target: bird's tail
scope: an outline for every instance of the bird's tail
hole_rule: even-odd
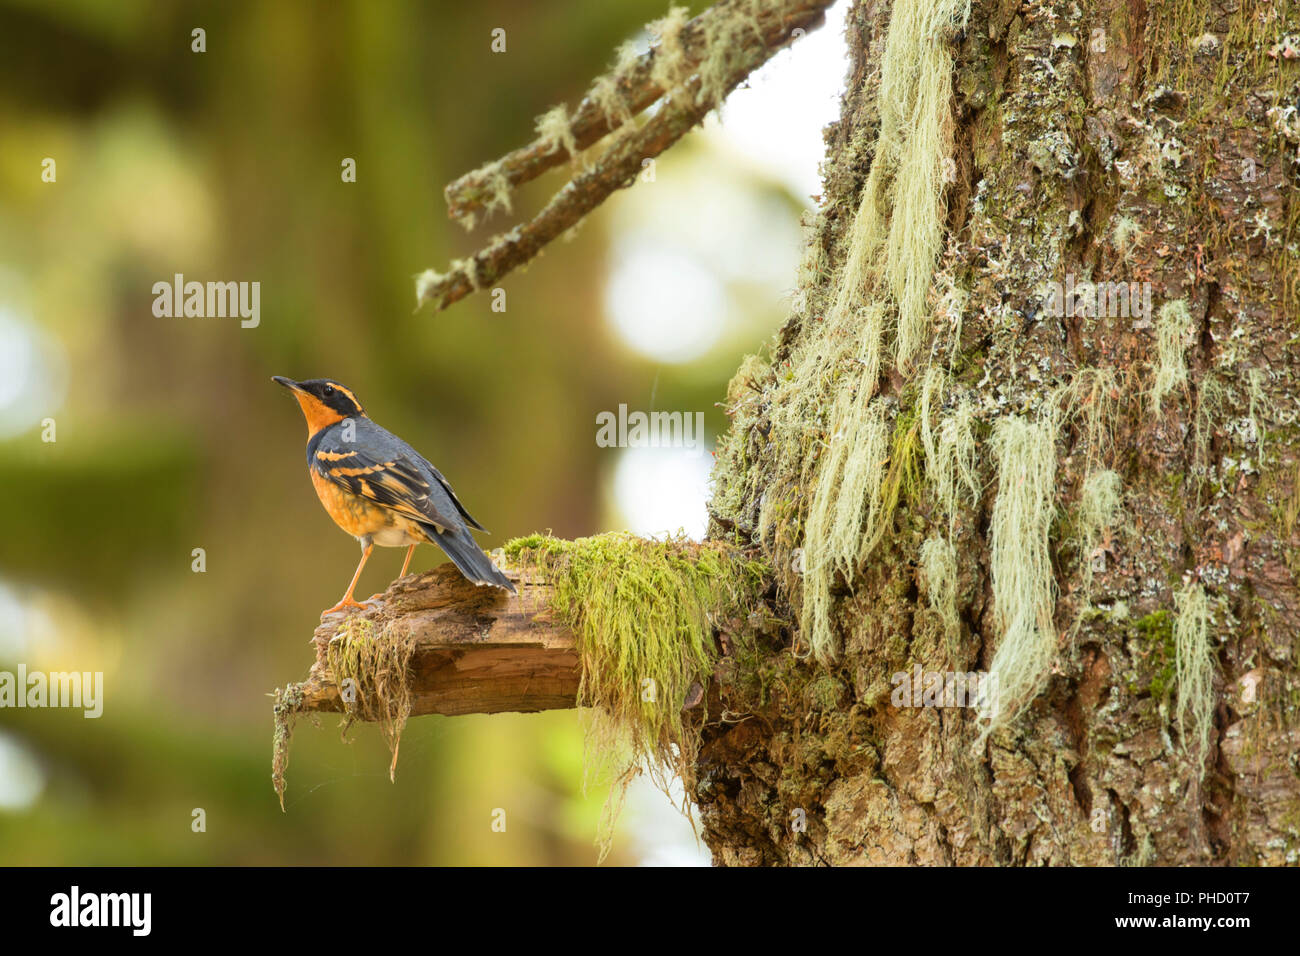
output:
[[[427,531],[467,579],[478,584],[496,586],[507,590],[512,593],[517,593],[515,586],[492,562],[479,546],[467,529],[462,529],[457,532],[443,532],[431,527]]]

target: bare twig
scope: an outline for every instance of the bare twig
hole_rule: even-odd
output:
[[[694,60],[678,63],[683,81],[665,97],[659,111],[639,128],[627,128],[613,140],[600,159],[569,181],[530,222],[512,229],[469,258],[453,262],[446,275],[429,270],[417,278],[418,302],[432,301],[439,311],[534,259],[543,247],[576,225],[612,193],[631,184],[642,170],[645,160],[655,158],[698,124],[725,96],[790,40],[794,29],[809,30],[820,24],[831,0],[788,0],[764,9],[758,19],[736,20],[746,8],[734,3],[719,4],[709,11],[718,19],[700,24],[707,14],[697,17]],[[515,174],[523,181],[565,158],[569,154],[548,135],[546,152],[515,162]],[[732,26],[742,22],[746,29],[739,35],[719,30],[723,10],[727,11]],[[587,118],[584,135],[590,137],[611,118]],[[657,73],[652,62],[646,68],[651,76]],[[584,116],[587,98],[576,116]],[[466,187],[466,195],[484,196]],[[582,144],[574,130],[575,146]],[[519,154],[537,149],[536,143]]]

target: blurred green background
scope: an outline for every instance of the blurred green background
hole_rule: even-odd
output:
[[[575,235],[505,282],[506,312],[478,295],[439,315],[414,310],[414,274],[467,253],[543,204],[570,171],[556,171],[516,195],[515,215],[466,233],[447,219],[441,188],[459,174],[528,140],[535,117],[557,102],[575,103],[618,46],[667,9],[663,0],[450,3],[370,2],[189,3],[136,0],[5,0],[0,18],[0,669],[104,671],[104,716],[90,720],[73,710],[0,710],[0,864],[591,864],[604,789],[582,793],[582,732],[577,712],[413,720],[404,734],[396,785],[377,728],[359,726],[341,743],[333,717],[297,725],[283,814],[270,787],[271,689],[306,675],[318,612],[338,600],[358,559],[358,546],[325,517],[305,474],[302,416],[271,375],[338,378],[355,390],[374,419],[409,440],[448,475],[495,545],[544,528],[567,538],[617,528],[702,534],[709,453],[596,447],[595,414],[628,408],[704,412],[710,443],[727,422],[718,403],[741,355],[760,346],[784,317],[799,247],[798,219],[816,185],[817,128],[832,117],[841,64],[832,45],[785,52],[717,118],[659,161],[654,179],[616,196]],[[611,863],[692,863],[709,858],[666,798],[638,784],[620,823]],[[155,318],[152,285],[178,273],[193,281],[260,281],[260,325],[245,329],[233,318]],[[382,590],[400,569],[401,551],[381,549],[370,562],[357,594]],[[414,572],[444,560],[428,546],[416,552]],[[506,53],[491,52],[492,29],[506,30]],[[343,159],[356,159],[357,182],[341,181]],[[491,812],[507,810],[507,832],[493,833]],[[206,832],[191,831],[192,809],[206,811]],[[206,52],[191,51],[193,28],[205,29]],[[206,572],[192,571],[192,549],[205,549]],[[55,160],[56,181],[41,181],[45,159]]]

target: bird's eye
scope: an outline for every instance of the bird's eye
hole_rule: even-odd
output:
[[[328,396],[333,396],[335,389],[330,385],[325,385],[322,391],[323,395]]]

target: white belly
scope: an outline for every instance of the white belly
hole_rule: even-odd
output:
[[[415,537],[405,528],[400,525],[392,525],[384,528],[372,535],[372,540],[375,545],[383,547],[406,547],[412,544],[422,543],[425,539],[421,537]]]

